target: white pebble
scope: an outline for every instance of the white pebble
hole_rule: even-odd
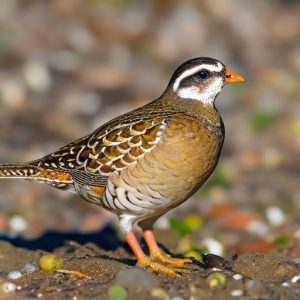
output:
[[[37,267],[30,263],[26,263],[22,269],[22,271],[27,273],[31,273],[35,271],[36,271]]]
[[[51,84],[51,76],[49,71],[46,65],[37,61],[29,61],[24,67],[23,72],[25,79],[26,82],[30,89],[31,89],[36,92],[44,92],[48,90],[50,88]]]
[[[26,98],[26,94],[21,81],[16,79],[9,79],[5,80],[1,79],[0,91],[0,95],[1,97],[3,102],[8,106],[15,109],[21,107],[24,103]]]
[[[12,280],[15,280],[22,277],[22,273],[19,271],[13,271],[8,274],[8,278]]]
[[[266,235],[269,231],[269,226],[263,222],[259,221],[252,221],[246,226],[246,230],[249,232],[254,233],[260,236],[262,236]]]
[[[26,230],[28,226],[27,222],[26,221],[23,217],[19,215],[14,215],[9,221],[9,225],[12,231],[17,232],[22,232]]]
[[[215,255],[222,256],[223,254],[223,246],[220,242],[215,239],[211,238],[206,238],[202,241],[202,245],[206,246],[209,254],[210,253]]]
[[[292,283],[294,283],[298,282],[299,278],[300,280],[300,275],[296,276],[294,276],[291,280]]]
[[[240,280],[244,277],[240,274],[236,274],[231,277],[235,280]]]
[[[10,282],[8,282],[3,284],[2,283],[2,287],[1,285],[2,290],[6,293],[14,292],[16,289],[17,288],[15,284]]]
[[[217,272],[221,271],[221,269],[214,267],[210,270],[213,272]]]
[[[283,212],[279,207],[275,206],[270,206],[266,211],[266,216],[269,221],[271,224],[276,226],[280,225],[284,223],[286,218]]]
[[[289,287],[291,285],[287,282],[283,282],[282,285],[284,287]]]
[[[178,296],[174,297],[170,300],[184,300],[182,297]]]
[[[243,295],[243,290],[237,290],[239,289],[231,291],[231,296],[235,297],[239,297]]]
[[[162,230],[169,229],[170,227],[169,222],[167,217],[164,216],[160,218],[156,221],[156,224],[157,228],[162,229]]]

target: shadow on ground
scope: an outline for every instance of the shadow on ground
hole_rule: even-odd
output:
[[[0,240],[9,242],[16,247],[20,247],[25,248],[29,250],[35,250],[39,249],[51,252],[56,248],[65,246],[69,241],[74,241],[80,244],[84,244],[90,242],[96,244],[100,248],[107,251],[115,251],[117,248],[122,247],[129,251],[127,244],[120,239],[115,232],[109,225],[100,231],[90,233],[68,232],[60,232],[50,231],[45,233],[41,236],[35,239],[27,239],[21,236],[11,236],[7,234],[0,234]]]

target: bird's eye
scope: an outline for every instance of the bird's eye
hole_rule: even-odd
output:
[[[197,73],[197,77],[202,80],[207,79],[209,76],[209,72],[206,70],[201,70],[201,71]]]

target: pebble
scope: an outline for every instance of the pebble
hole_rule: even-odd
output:
[[[289,287],[291,285],[287,282],[283,282],[282,285],[284,287]]]
[[[171,299],[172,300],[185,300],[183,298],[179,296],[176,296]]]
[[[1,285],[2,290],[6,293],[14,292],[15,291],[17,287],[14,283],[8,282]]]
[[[6,105],[11,108],[16,109],[20,108],[25,103],[26,95],[25,91],[20,80],[16,79],[9,79],[7,80],[2,80],[0,87],[0,93],[1,99],[5,104]]]
[[[163,216],[157,220],[156,224],[157,228],[164,230],[169,229],[170,227],[168,218],[165,216]]]
[[[240,280],[244,277],[240,274],[236,274],[231,277],[235,280]]]
[[[9,279],[14,280],[18,279],[22,277],[22,273],[19,271],[13,271],[9,273],[8,276]]]
[[[22,269],[22,271],[27,273],[31,273],[35,271],[36,271],[37,267],[34,265],[30,263],[26,263]]]
[[[279,207],[275,206],[270,206],[266,211],[266,216],[268,220],[271,224],[276,226],[280,225],[284,223],[286,218],[283,212]]]
[[[251,233],[254,233],[260,236],[264,236],[265,235],[269,232],[269,228],[268,225],[261,221],[256,220],[258,221],[253,221],[249,223],[246,227],[246,230]]]
[[[204,240],[203,238],[202,245],[203,245],[207,247],[207,252],[211,254],[216,254],[214,255],[222,256],[223,254],[223,246],[220,242],[215,239],[211,238],[205,238]]]
[[[28,61],[24,67],[23,72],[25,80],[29,88],[35,92],[45,92],[50,88],[52,79],[49,71],[46,65],[40,62],[36,61]]]
[[[154,289],[155,288],[159,287],[159,283],[154,275],[148,272],[135,268],[131,268],[133,269],[127,269],[119,271],[113,281],[113,284],[118,284],[126,287],[129,291],[131,290],[135,290],[138,288],[144,288],[144,289],[149,291]]]
[[[211,273],[207,278],[207,281],[211,289],[212,288],[219,286],[224,286],[226,282],[226,277],[223,273],[217,272],[213,272],[215,273]]]
[[[9,225],[12,231],[17,232],[22,232],[26,230],[28,226],[27,222],[23,217],[19,215],[14,215],[9,221]]]
[[[231,296],[235,297],[239,297],[243,295],[243,290],[240,290],[239,289],[231,291]]]
[[[158,298],[162,300],[168,300],[169,298],[169,296],[166,291],[161,288],[155,288],[151,290],[151,296]]]
[[[299,281],[300,277],[300,275],[296,275],[298,276],[294,276],[291,280],[292,283],[295,283]]]
[[[42,270],[47,271],[53,271],[57,270],[62,269],[64,265],[63,258],[59,255],[50,253],[42,256],[39,261],[39,265]]]

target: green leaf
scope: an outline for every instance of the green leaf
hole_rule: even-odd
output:
[[[287,247],[292,246],[294,243],[294,239],[292,237],[284,235],[280,236],[279,236],[274,239],[274,243],[278,246],[282,246]]]
[[[110,287],[108,291],[108,296],[109,300],[125,300],[127,296],[127,293],[124,287],[120,285],[114,285]]]
[[[219,167],[218,166],[212,174],[209,180],[205,186],[206,189],[208,189],[214,186],[227,187],[229,186],[230,182],[228,178],[226,176],[224,171]]]
[[[250,119],[250,125],[255,129],[261,129],[266,127],[272,123],[274,122],[277,117],[277,114],[274,112],[270,112],[258,112],[253,115]]]
[[[169,223],[171,227],[177,231],[178,231],[179,235],[182,237],[188,234],[190,231],[189,227],[184,223],[184,221],[175,217],[170,217],[169,219]]]
[[[202,227],[203,225],[203,221],[199,216],[195,215],[190,215],[184,218],[184,223],[188,229],[190,231],[194,231]]]

